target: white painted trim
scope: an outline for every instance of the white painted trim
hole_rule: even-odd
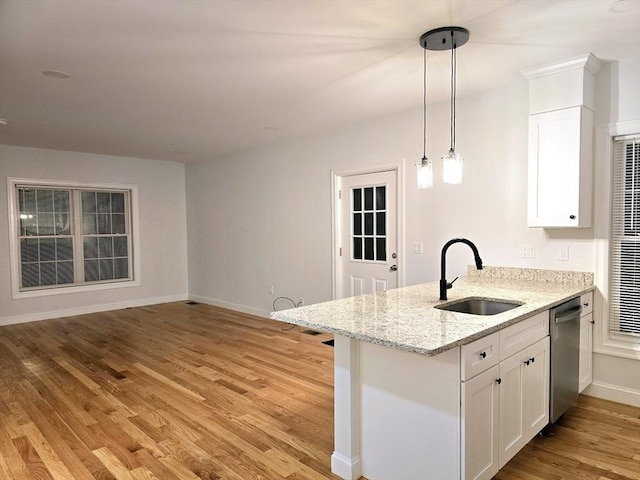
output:
[[[404,245],[405,233],[405,218],[404,211],[405,203],[404,158],[400,162],[393,164],[381,165],[374,167],[365,167],[340,171],[331,170],[331,228],[332,238],[331,242],[332,250],[332,298],[337,300],[340,282],[339,278],[341,273],[338,267],[339,259],[337,252],[341,232],[338,224],[339,214],[339,204],[336,199],[342,183],[342,178],[352,176],[386,172],[396,172],[396,195],[397,213],[396,217],[397,229],[397,242],[396,251],[398,255],[397,263],[399,271],[397,278],[397,288],[405,286],[406,278],[406,266]]]
[[[360,455],[353,458],[348,458],[334,451],[331,457],[331,471],[336,475],[346,480],[357,480],[361,477],[362,465]]]
[[[32,322],[64,317],[80,315],[144,306],[165,303],[184,301],[189,299],[188,295],[186,293],[160,297],[140,299],[114,303],[95,305],[37,313],[0,317],[0,326]]]
[[[592,382],[581,394],[630,405],[637,407],[640,407],[640,391],[619,386],[600,382]]]
[[[610,249],[609,240],[611,228],[611,193],[612,137],[640,132],[640,120],[635,120],[606,125],[601,125],[596,128],[596,148],[595,177],[600,180],[594,184],[594,219],[596,263],[595,280],[596,289],[594,293],[595,297],[594,316],[595,323],[594,340],[594,352],[604,354],[640,360],[640,343],[617,340],[609,334],[609,306],[608,299],[609,281]]]
[[[577,68],[583,68],[585,69],[594,75],[596,75],[601,66],[601,62],[591,53],[575,57],[559,62],[544,65],[521,71],[522,75],[529,79],[529,80]]]
[[[188,297],[191,300],[210,305],[236,311],[253,315],[266,318],[270,318],[270,311],[247,306],[213,298],[190,294]]]
[[[121,184],[51,180],[11,177],[7,177],[7,197],[9,228],[10,276],[12,300],[56,295],[98,291],[117,288],[136,287],[141,285],[141,265],[138,190],[138,186],[134,184]],[[19,250],[17,242],[18,233],[17,228],[18,224],[16,198],[16,186],[22,184],[58,187],[81,188],[86,189],[88,188],[129,191],[130,213],[130,237],[132,241],[132,280],[90,284],[77,284],[70,286],[54,286],[47,288],[32,290],[20,291],[19,264]]]

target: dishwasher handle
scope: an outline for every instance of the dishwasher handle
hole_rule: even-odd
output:
[[[554,319],[556,324],[565,322],[573,320],[577,315],[578,317],[581,312],[582,308],[583,307],[579,306],[577,307],[562,313],[561,315],[557,315]]]

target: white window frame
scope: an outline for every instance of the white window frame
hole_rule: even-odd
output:
[[[600,294],[596,301],[596,310],[598,314],[595,325],[594,346],[594,352],[636,359],[640,359],[640,341],[633,337],[621,337],[611,333],[609,329],[609,299],[611,218],[612,183],[613,137],[634,134],[640,132],[640,120],[632,120],[598,127],[596,138],[596,153],[597,157],[595,179],[595,196],[594,200],[595,220],[594,234],[596,246],[596,262],[595,283]]]
[[[21,299],[64,294],[78,293],[139,286],[141,282],[140,261],[138,199],[138,185],[51,180],[9,177],[7,183],[9,231],[9,241],[12,299]],[[132,246],[131,260],[132,264],[132,279],[123,281],[63,286],[53,285],[49,288],[42,288],[20,291],[20,248],[18,238],[18,198],[17,185],[27,185],[37,187],[47,187],[92,190],[125,190],[129,192],[130,212],[130,235]]]

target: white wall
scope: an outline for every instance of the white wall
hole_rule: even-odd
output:
[[[189,294],[202,300],[264,315],[271,310],[274,297],[283,295],[313,303],[331,299],[331,209],[330,186],[331,172],[405,162],[405,252],[411,252],[411,242],[424,242],[424,255],[407,254],[405,277],[407,285],[438,279],[440,247],[450,238],[461,236],[475,241],[485,264],[593,272],[596,267],[594,229],[533,229],[526,226],[528,84],[525,78],[508,86],[474,96],[457,99],[457,150],[465,156],[464,184],[458,186],[442,185],[440,156],[449,149],[449,103],[428,106],[428,156],[434,160],[436,178],[433,190],[418,190],[415,184],[415,166],[422,152],[422,111],[414,111],[230,156],[217,162],[187,165],[187,195],[189,258]],[[636,87],[640,80],[640,63],[638,58],[605,65],[597,78],[598,100],[596,121],[601,125],[640,117],[640,104]],[[595,381],[640,393],[640,362],[602,355],[594,355]],[[473,257],[465,246],[451,248],[448,260],[448,278],[463,274]],[[521,258],[521,245],[535,245],[536,258]],[[561,245],[569,246],[569,261],[557,260]],[[275,295],[268,294],[268,285],[275,285]],[[610,367],[620,369],[615,376],[609,374]]]
[[[421,111],[415,111],[228,157],[222,161],[187,165],[187,195],[190,293],[211,300],[226,302],[264,313],[270,310],[273,297],[268,294],[268,285],[274,285],[276,294],[312,303],[331,299],[331,207],[330,188],[331,172],[405,162],[405,251],[410,252],[411,242],[424,242],[424,255],[407,254],[405,276],[407,285],[439,279],[439,258],[442,245],[450,238],[461,236],[475,241],[485,264],[590,271],[594,269],[593,229],[548,231],[526,228],[526,205],[528,108],[528,84],[524,78],[516,84],[479,95],[458,99],[457,148],[466,157],[463,185],[444,185],[441,180],[441,156],[449,147],[448,103],[429,107],[428,155],[434,159],[436,178],[433,190],[417,190],[414,165],[421,156]],[[470,250],[463,246],[455,246],[449,252],[447,276],[462,275],[473,260]],[[570,261],[557,261],[559,244],[570,245]],[[521,258],[522,244],[536,245],[535,259]]]
[[[0,325],[138,305],[148,304],[187,298],[187,270],[186,213],[184,165],[180,163],[137,159],[0,145],[0,246]],[[58,295],[15,300],[11,300],[7,203],[7,177],[76,181],[81,182],[136,184],[139,190],[140,235],[136,242],[141,254],[141,285],[136,287],[118,288],[100,291]]]

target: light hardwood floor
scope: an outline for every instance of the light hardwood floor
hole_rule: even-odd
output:
[[[338,479],[330,473],[330,457],[333,447],[333,349],[321,342],[331,338],[328,334],[313,336],[302,333],[306,329],[204,305],[191,305],[181,302],[9,326],[0,327],[0,479],[170,479]],[[640,422],[638,409],[583,396],[556,427],[556,436],[535,439],[499,473],[496,479],[640,479]]]

